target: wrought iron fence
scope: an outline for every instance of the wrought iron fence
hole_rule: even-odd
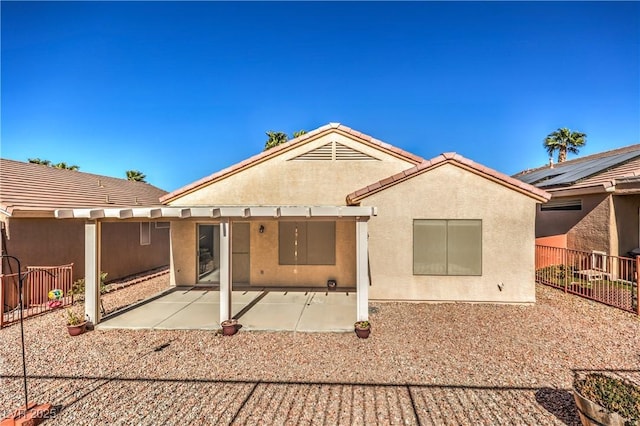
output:
[[[23,289],[24,317],[34,316],[56,308],[73,304],[73,295],[71,291],[73,284],[73,264],[57,266],[28,266],[26,272],[22,272],[23,276]],[[0,274],[0,328],[19,321],[20,316],[19,307],[19,273]],[[49,292],[53,290],[61,290],[61,296],[57,301],[50,299]]]
[[[536,282],[561,289],[565,291],[640,315],[640,307],[638,303],[640,287],[638,273],[640,266],[640,257],[632,258],[613,256],[598,251],[586,252],[548,246],[536,245],[535,257],[536,271]]]

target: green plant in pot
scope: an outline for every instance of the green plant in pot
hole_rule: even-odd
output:
[[[86,330],[87,321],[81,316],[71,309],[68,308],[65,315],[66,319],[68,332],[72,336],[76,336],[85,332]]]
[[[369,321],[357,321],[354,325],[355,330],[356,334],[359,338],[368,338],[370,333],[371,327],[371,325]]]
[[[574,396],[582,424],[586,426],[597,425],[621,426],[640,425],[640,386],[610,374],[592,372],[576,374],[574,381]]]

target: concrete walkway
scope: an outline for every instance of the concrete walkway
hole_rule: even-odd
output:
[[[356,292],[332,292],[311,290],[303,291],[259,289],[257,290],[233,291],[232,300],[232,314],[242,326],[242,330],[296,331],[312,332],[352,332],[356,316]],[[106,318],[96,327],[100,329],[199,329],[212,330],[219,329],[219,306],[220,296],[218,290],[191,288],[178,288],[157,298],[141,303],[133,308]]]

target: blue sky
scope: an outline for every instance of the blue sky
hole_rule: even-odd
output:
[[[147,175],[147,182],[171,191],[262,151],[268,130],[284,131],[309,130],[336,121],[426,158],[451,150],[508,174],[548,162],[542,143],[545,136],[561,126],[585,132],[588,136],[583,155],[640,142],[640,2],[233,2],[0,2],[1,6],[1,157],[24,161],[35,157],[79,165],[81,171],[123,177],[125,170],[138,169]]]

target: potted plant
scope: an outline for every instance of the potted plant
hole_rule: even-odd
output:
[[[221,323],[223,334],[223,335],[228,336],[234,335],[237,331],[238,327],[238,323],[236,319],[229,319],[227,320],[226,320]]]
[[[573,390],[574,397],[583,426],[608,425],[612,426],[633,425],[640,425],[640,387],[626,380],[603,373],[588,373],[586,374],[576,374],[574,381]]]
[[[76,336],[82,334],[86,329],[87,321],[77,314],[71,309],[67,309],[66,312],[67,327],[69,335]]]
[[[354,325],[355,331],[357,336],[364,339],[369,337],[371,326],[369,321],[357,321]]]

